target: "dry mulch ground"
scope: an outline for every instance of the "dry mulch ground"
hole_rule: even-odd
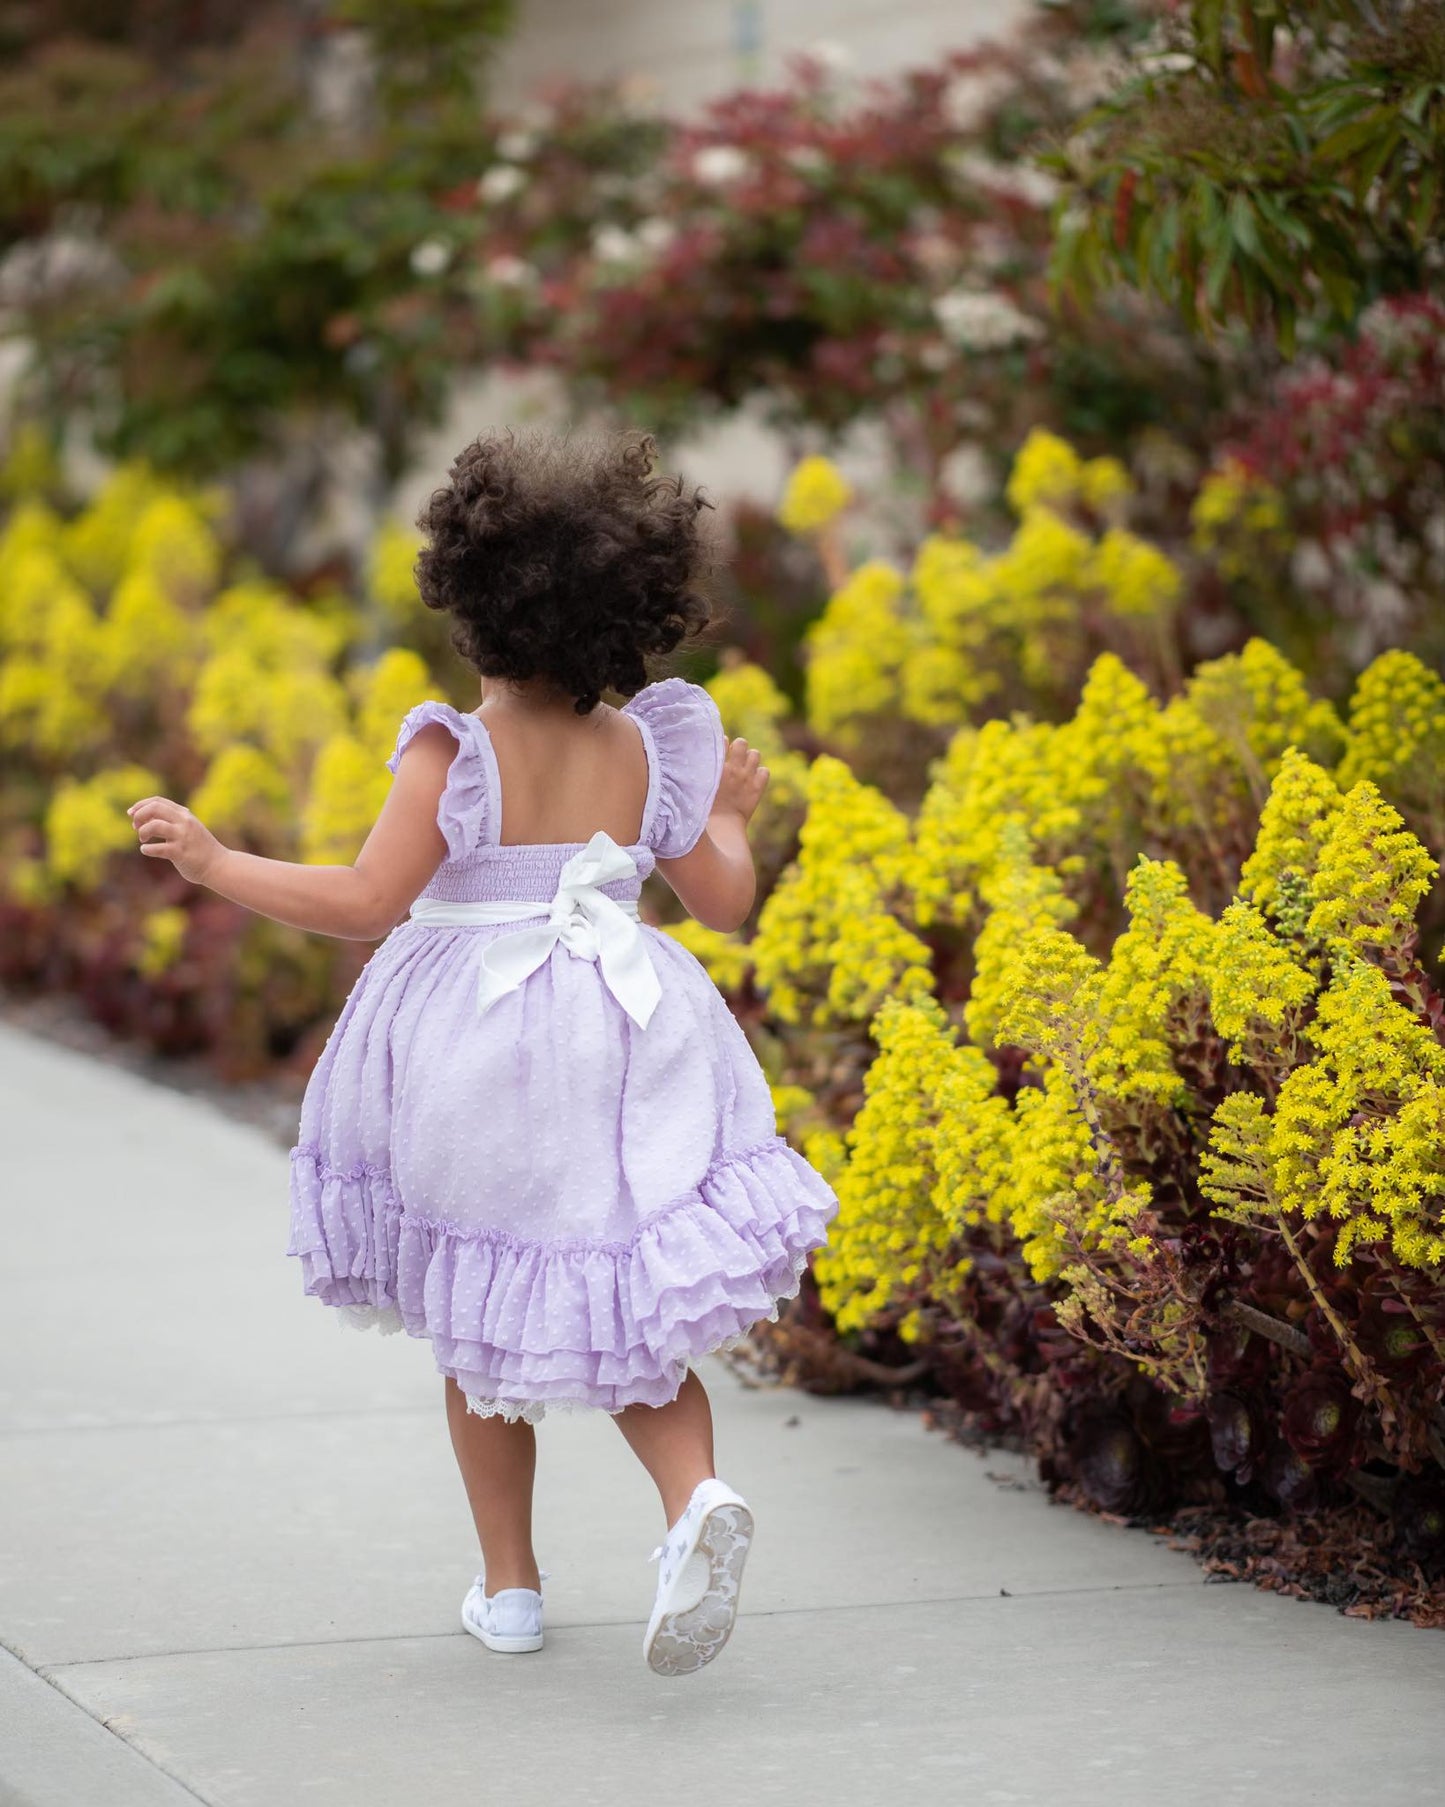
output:
[[[1065,1483],[1052,1490],[1051,1498],[1116,1526],[1145,1531],[1194,1556],[1209,1579],[1247,1583],[1288,1597],[1328,1604],[1346,1616],[1367,1619],[1401,1618],[1424,1629],[1445,1629],[1445,1581],[1427,1575],[1418,1564],[1393,1555],[1383,1540],[1381,1515],[1364,1503],[1352,1503],[1298,1517],[1250,1515],[1228,1505],[1190,1505],[1151,1515],[1130,1517],[1103,1511],[1075,1483]],[[924,1407],[925,1422],[967,1446],[982,1447],[951,1408],[935,1400]]]

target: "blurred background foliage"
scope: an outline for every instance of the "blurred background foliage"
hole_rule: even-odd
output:
[[[836,1183],[844,1211],[812,1284],[755,1357],[804,1385],[922,1387],[963,1431],[1032,1448],[1055,1486],[1125,1516],[1248,1511],[1278,1525],[1347,1524],[1384,1561],[1348,1598],[1439,1623],[1445,1559],[1445,1010],[1438,991],[1445,924],[1445,411],[1439,230],[1443,70],[1437,6],[1059,0],[1010,39],[883,82],[847,79],[820,57],[681,120],[642,106],[627,87],[570,87],[515,109],[485,86],[510,7],[358,1],[321,8],[0,6],[0,326],[15,374],[0,468],[0,976],[10,988],[71,991],[114,1032],[245,1075],[308,1072],[368,951],[255,919],[135,855],[124,805],[152,789],[183,798],[226,840],[285,860],[349,861],[378,810],[398,720],[424,695],[476,696],[411,578],[417,538],[392,509],[399,482],[462,381],[502,369],[545,370],[578,420],[638,418],[674,441],[746,413],[782,437],[796,468],[775,509],[726,499],[725,624],[684,663],[774,771],[754,832],[762,880],[756,918],[736,937],[681,922],[661,889],[647,905],[713,972],[770,1071],[783,1129]],[[349,539],[314,531],[338,485],[361,504]]]

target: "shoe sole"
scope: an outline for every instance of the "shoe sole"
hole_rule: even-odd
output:
[[[736,1621],[742,1576],[755,1526],[751,1511],[738,1501],[719,1504],[704,1515],[694,1550],[707,1558],[709,1573],[707,1586],[698,1602],[678,1612],[664,1612],[646,1645],[644,1653],[649,1669],[662,1676],[677,1676],[696,1672],[714,1659],[728,1641]]]
[[[489,1649],[503,1654],[519,1654],[537,1651],[543,1648],[545,1638],[541,1633],[529,1636],[503,1635],[485,1632],[475,1625],[463,1609],[461,1620],[464,1629]]]

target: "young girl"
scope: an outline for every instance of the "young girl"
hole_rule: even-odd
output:
[[[645,664],[706,624],[698,493],[654,475],[651,439],[587,442],[491,435],[465,448],[419,518],[429,540],[416,566],[423,601],[452,615],[454,646],[483,679],[478,711],[425,701],[405,716],[389,765],[396,781],[353,866],[294,865],[223,847],[183,805],[155,796],[130,806],[142,854],[170,859],[183,876],[283,923],[352,940],[385,937],[355,984],[309,1081],[291,1160],[291,1244],[308,1292],[350,1320],[430,1338],[484,1563],[462,1609],[463,1625],[494,1651],[542,1648],[542,1598],[531,1533],[536,1421],[551,1407],[609,1412],[658,1487],[667,1528],[643,1655],[664,1676],[702,1668],[729,1638],[754,1520],[743,1498],[716,1477],[709,1400],[691,1362],[777,1314],[838,1207],[833,1191],[778,1134],[768,1086],[744,1035],[695,957],[637,916],[641,882],[655,867],[697,921],[724,932],[743,924],[756,894],[746,827],[769,777],[744,740],[727,741],[709,694],[676,676],[649,683]]]

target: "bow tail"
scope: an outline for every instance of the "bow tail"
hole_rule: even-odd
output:
[[[595,920],[598,936],[598,958],[604,979],[616,999],[639,1027],[646,1028],[661,995],[661,985],[647,949],[646,939],[635,919],[622,910],[609,898],[600,895],[596,900]]]
[[[556,925],[549,923],[532,928],[522,929],[492,941],[483,949],[479,965],[477,995],[478,1015],[483,1014],[502,996],[516,989],[547,959],[559,939],[560,931]]]

